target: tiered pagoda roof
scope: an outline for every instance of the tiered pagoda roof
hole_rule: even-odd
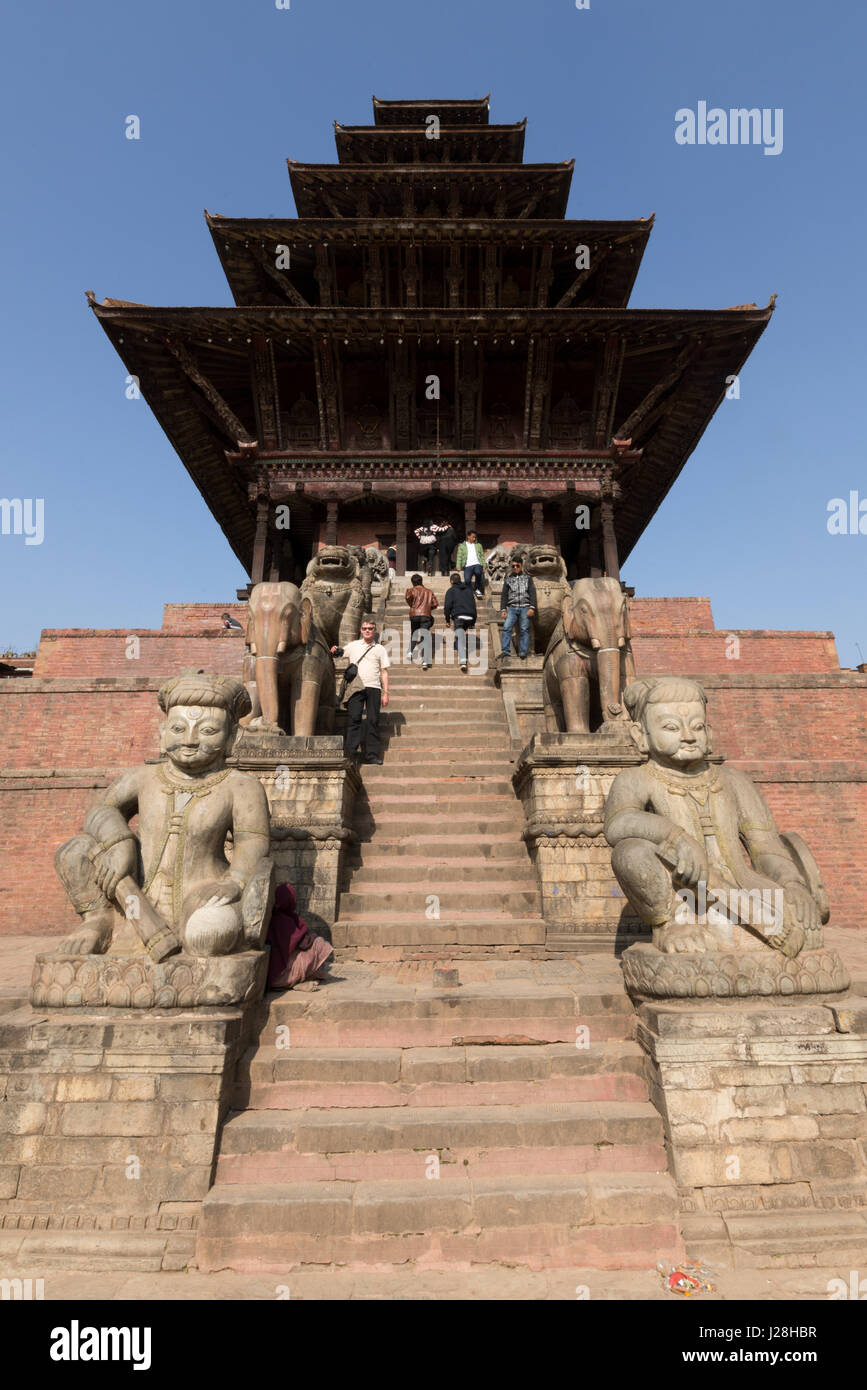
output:
[[[564,514],[577,496],[612,495],[619,555],[626,557],[671,486],[770,317],[772,306],[712,310],[637,310],[626,307],[654,219],[595,221],[565,219],[573,164],[522,164],[525,124],[490,125],[489,100],[388,102],[374,98],[374,126],[335,126],[337,165],[288,164],[299,217],[271,219],[205,216],[236,304],[233,308],[153,308],[109,299],[92,306],[184,462],[243,565],[251,568],[260,501],[292,494],[302,512],[332,499],[415,496],[423,483],[446,492],[540,500]],[[424,392],[431,373],[443,384],[435,413]]]

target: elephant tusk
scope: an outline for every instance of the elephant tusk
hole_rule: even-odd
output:
[[[593,648],[595,654],[615,652],[622,650],[620,647],[611,647],[607,648]]]

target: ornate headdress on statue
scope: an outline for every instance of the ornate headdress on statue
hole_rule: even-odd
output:
[[[242,682],[231,676],[209,675],[195,671],[186,671],[164,683],[158,691],[158,702],[163,711],[168,713],[171,708],[178,706],[193,706],[226,709],[234,724],[250,712],[252,707],[249,694]]]
[[[623,695],[623,701],[632,720],[641,724],[648,704],[665,702],[678,703],[698,701],[706,707],[707,699],[704,689],[699,683],[686,678],[673,676],[640,678],[630,683]]]

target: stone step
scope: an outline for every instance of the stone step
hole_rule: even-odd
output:
[[[414,721],[389,735],[388,745],[392,750],[403,753],[409,749],[427,752],[441,748],[467,751],[502,752],[509,756],[511,746],[509,738],[504,735],[502,727],[488,730],[466,728],[460,732],[443,730],[438,720],[432,719],[429,726],[419,730]]]
[[[372,1108],[555,1104],[580,1102],[646,1100],[642,1053],[635,1043],[608,1042],[583,1050],[566,1043],[532,1047],[348,1048],[329,1050],[260,1046],[250,1049],[240,1063],[231,1101],[234,1109]]]
[[[567,1043],[577,1051],[591,1051],[606,1040],[631,1040],[633,1012],[625,992],[611,993],[587,986],[586,990],[492,987],[467,984],[446,990],[430,987],[402,990],[376,988],[363,993],[339,992],[339,979],[313,995],[289,993],[269,994],[261,1006],[261,1044],[281,1044],[287,1051],[299,1047],[353,1047],[396,1048]],[[541,925],[540,937],[544,942],[544,924],[538,919],[503,921],[485,926],[454,926],[443,928],[438,924],[383,924],[380,916],[369,924],[353,922],[334,926],[335,945],[398,944],[436,944],[435,928],[452,937],[445,944],[504,940],[510,927],[513,941],[528,937]],[[289,1029],[278,1036],[277,1027]]]
[[[520,918],[493,913],[448,912],[440,921],[421,921],[417,914],[409,919],[405,913],[374,911],[365,913],[354,912],[352,916],[336,921],[332,929],[332,939],[335,947],[360,948],[411,948],[415,951],[442,953],[444,948],[504,948],[511,951],[523,947],[544,947],[546,939],[545,922],[537,916]]]
[[[339,1169],[342,1177],[349,1177],[346,1158],[360,1154],[412,1156],[423,1177],[424,1154],[448,1155],[456,1169],[473,1167],[491,1153],[499,1150],[498,1171],[508,1171],[501,1166],[505,1161],[516,1174],[525,1171],[532,1150],[539,1149],[568,1157],[574,1147],[606,1147],[662,1143],[662,1119],[649,1101],[623,1101],[579,1101],[560,1104],[432,1106],[414,1109],[405,1106],[351,1109],[247,1110],[232,1114],[223,1127],[220,1156],[264,1154],[281,1155],[286,1166],[286,1181],[297,1180],[296,1168],[327,1181]],[[550,1157],[546,1151],[541,1172]],[[565,1171],[561,1165],[551,1171]]]
[[[428,825],[430,815],[434,812],[441,824],[446,818],[451,825],[453,816],[464,813],[466,818],[503,816],[508,812],[512,824],[522,824],[515,817],[520,815],[520,810],[510,791],[510,796],[506,797],[501,793],[490,791],[486,784],[468,785],[466,794],[422,796],[415,781],[406,787],[400,782],[385,788],[379,783],[371,783],[368,793],[374,796],[370,804],[379,822],[380,815],[393,815],[399,812],[409,815],[424,814]],[[358,807],[357,814],[365,814],[363,803]]]
[[[443,856],[477,855],[485,859],[500,860],[528,858],[519,828],[514,823],[502,834],[492,834],[489,829],[471,821],[462,821],[458,825],[450,816],[447,822],[447,834],[431,834],[431,827],[439,827],[439,817],[430,816],[423,820],[408,820],[404,817],[390,816],[357,820],[354,831],[368,834],[373,827],[376,834],[368,840],[359,840],[350,852],[349,863],[384,863],[416,855],[421,848],[427,849],[439,859]],[[439,828],[446,828],[445,822]]]
[[[370,881],[389,881],[393,883],[423,883],[433,877],[440,877],[445,872],[456,881],[473,880],[481,874],[491,883],[498,883],[504,873],[516,874],[528,868],[528,882],[534,883],[535,872],[520,841],[495,847],[503,850],[502,857],[480,852],[473,856],[471,844],[463,844],[448,858],[419,859],[417,853],[411,853],[412,845],[407,845],[407,855],[400,855],[400,848],[389,847],[384,853],[378,841],[374,841],[378,851],[358,855],[347,863],[355,884],[360,876]]]
[[[360,770],[364,784],[376,794],[394,794],[400,791],[410,792],[417,796],[426,789],[430,798],[428,805],[445,797],[459,795],[463,788],[471,795],[482,791],[491,796],[514,797],[511,781],[507,779],[508,764],[492,766],[472,763],[472,772],[468,769],[462,774],[460,770],[465,764],[455,765],[455,772],[451,774],[446,765],[440,764],[426,776],[424,763],[404,767],[393,759],[381,766],[362,764]]]
[[[523,869],[522,887],[526,891],[536,891],[535,871],[524,850],[522,858],[515,854],[511,858],[494,863],[480,854],[473,858],[429,858],[407,857],[406,862],[396,864],[390,855],[381,855],[378,860],[347,866],[351,876],[351,892],[359,891],[380,893],[407,883],[428,884],[477,884],[485,887],[489,893],[501,891],[503,875],[508,872],[513,883]]]
[[[431,740],[421,745],[407,738],[398,738],[387,742],[384,751],[385,765],[392,773],[405,771],[410,775],[417,775],[424,768],[436,769],[438,776],[506,776],[510,771],[512,757],[510,745],[501,739],[456,745],[450,739]]]
[[[381,727],[388,732],[390,725],[398,729],[412,729],[414,734],[418,731],[426,736],[429,731],[439,729],[450,737],[470,730],[491,731],[499,732],[505,726],[505,715],[502,710],[492,711],[479,711],[474,708],[466,717],[449,719],[443,717],[445,711],[424,709],[412,709],[409,713],[408,722],[404,722],[403,711],[398,711],[402,719],[381,720]],[[395,713],[390,702],[389,707],[389,715]]]
[[[459,888],[452,885],[445,869],[441,876],[427,880],[414,891],[395,881],[362,882],[341,894],[340,911],[342,919],[350,917],[357,911],[361,913],[378,908],[385,912],[417,913],[421,922],[437,920],[425,914],[435,906],[441,916],[490,902],[493,897],[502,897],[503,915],[509,918],[539,909],[539,893],[529,874],[525,879],[501,881],[494,889],[493,883],[462,882]],[[425,900],[431,894],[426,889],[435,890],[439,901],[436,906]]]
[[[429,1268],[471,1263],[510,1264],[536,1268],[588,1265],[598,1268],[642,1268],[680,1252],[674,1186],[666,1174],[593,1173],[534,1177],[462,1177],[447,1181],[395,1180],[384,1182],[291,1182],[281,1185],[215,1186],[204,1200],[198,1247],[199,1268],[280,1271],[309,1264],[340,1263],[348,1268],[422,1261]]]

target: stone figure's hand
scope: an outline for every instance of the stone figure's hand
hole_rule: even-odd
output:
[[[235,879],[228,877],[223,879],[213,880],[201,884],[184,899],[183,916],[188,917],[193,912],[206,905],[226,905],[239,900],[242,894],[242,887]]]
[[[114,896],[119,883],[124,877],[134,874],[136,866],[136,845],[134,839],[125,839],[95,857],[94,868],[97,883],[102,892],[111,900]]]
[[[784,903],[791,907],[798,921],[805,930],[818,930],[820,923],[820,915],[818,906],[807,888],[801,884],[794,884],[784,887]]]
[[[707,881],[708,871],[708,858],[702,847],[686,833],[675,837],[672,847],[672,857],[676,859],[674,873],[684,884],[695,886],[701,881]]]

